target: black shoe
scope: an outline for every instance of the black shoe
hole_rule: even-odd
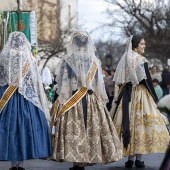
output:
[[[84,167],[80,167],[77,165],[71,168],[68,169],[72,170],[85,170],[85,168]]]
[[[73,170],[79,170],[79,168],[77,164],[76,166],[74,166],[68,169]]]
[[[8,170],[17,170],[17,167],[13,167]]]
[[[132,168],[132,167],[134,163],[134,161],[130,160],[128,160],[125,164],[125,168]]]
[[[143,161],[136,160],[135,163],[136,168],[145,168],[145,165]]]
[[[26,170],[24,168],[20,167],[19,166],[17,170]]]
[[[85,170],[85,168],[83,167],[79,167],[79,170]]]

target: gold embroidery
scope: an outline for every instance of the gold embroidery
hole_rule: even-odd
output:
[[[151,95],[150,94],[143,85],[138,85],[132,88],[132,99],[129,105],[130,115],[130,128],[131,134],[130,143],[127,150],[125,148],[123,152],[124,156],[126,156],[138,154],[159,153],[165,153],[167,147],[169,143],[169,139],[170,139],[168,131],[163,119],[155,103],[151,97],[147,97]],[[119,109],[118,107],[117,113],[114,119],[114,123],[121,141],[122,141],[122,108],[122,102],[120,102]]]
[[[67,102],[66,102],[59,112],[58,111],[57,118],[58,118],[64,113],[70,109],[70,107],[73,107],[76,103],[80,101],[86,93],[87,92],[87,88],[82,88],[78,91],[77,91],[75,95]]]
[[[15,91],[18,87],[16,86],[9,86],[4,93],[0,101],[0,114],[1,112],[2,111],[4,107],[7,103]],[[25,76],[29,68],[29,63],[27,59],[23,67],[22,72],[22,77],[26,77]],[[15,81],[14,82],[14,83],[18,83],[18,76]]]
[[[65,103],[57,114],[56,119],[53,121],[56,122],[57,119],[63,114],[71,108],[81,100],[85,95],[87,91],[87,89],[88,88],[84,87],[82,88],[75,93],[69,100]],[[97,65],[95,61],[93,61],[91,65],[90,69],[86,77],[86,84],[89,85],[93,79],[95,75],[97,69]],[[55,112],[53,113],[55,113],[58,111],[54,110]],[[55,123],[53,124],[55,125]]]
[[[142,110],[142,106],[140,102],[137,102],[135,110],[140,112]]]
[[[0,101],[0,113],[10,98],[13,94],[17,88],[16,86],[9,86],[4,93]]]

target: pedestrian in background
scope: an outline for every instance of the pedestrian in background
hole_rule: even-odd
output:
[[[51,108],[52,107],[52,103],[54,99],[54,94],[52,90],[53,90],[53,80],[51,70],[47,67],[46,67],[42,69],[41,74],[41,78],[43,85],[46,95],[48,104],[49,112]]]
[[[154,79],[152,80],[154,89],[158,98],[159,101],[163,96],[163,91],[159,84],[159,83],[158,79]]]
[[[106,105],[106,106],[108,110],[109,111],[110,111],[112,104],[112,103],[114,96],[114,87],[113,76],[111,75],[111,71],[107,70],[105,70],[105,75],[104,80],[106,91],[109,101]]]
[[[1,97],[0,104],[0,161],[11,161],[11,166],[10,170],[25,170],[23,166],[24,160],[32,159],[45,158],[51,156],[51,143],[50,132],[47,120],[50,121],[50,116],[48,112],[46,103],[44,90],[42,84],[41,79],[34,57],[32,56],[30,43],[22,32],[14,32],[10,34],[9,38],[0,55],[0,99]]]
[[[168,93],[169,95],[170,85],[170,77],[169,66],[165,65],[164,68],[164,70],[162,72],[162,81],[161,85],[163,92],[163,96],[167,95]]]
[[[106,75],[106,71],[103,67],[102,70],[102,74],[104,78]]]
[[[115,69],[111,69],[111,74],[113,79],[114,77],[114,75],[116,70]]]
[[[142,154],[157,153],[165,153],[167,147],[169,143],[169,134],[161,114],[157,108],[156,104],[158,101],[156,94],[154,90],[151,77],[149,72],[148,65],[146,58],[140,55],[144,53],[145,47],[145,41],[143,37],[139,35],[132,35],[128,40],[126,50],[118,64],[114,77],[115,85],[119,87],[119,91],[114,93],[119,94],[114,98],[113,106],[110,113],[113,115],[113,120],[115,125],[122,144],[124,147],[123,155],[128,156],[128,160],[125,164],[125,168],[132,168],[134,163],[137,168],[143,168],[146,166],[142,160]],[[134,157],[136,157],[135,163],[134,161]]]
[[[159,67],[155,65],[151,68],[151,73],[150,71],[152,80],[155,79],[157,79],[159,82],[160,84],[162,82],[162,78],[161,73],[159,70]]]

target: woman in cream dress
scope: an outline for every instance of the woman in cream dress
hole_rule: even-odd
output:
[[[143,37],[136,35],[130,37],[128,41],[126,50],[124,54],[118,64],[114,78],[114,81],[116,85],[115,92],[116,96],[113,102],[113,105],[111,110],[111,114],[119,136],[121,140],[122,144],[124,148],[123,153],[124,156],[129,156],[128,160],[125,164],[125,168],[132,168],[134,161],[134,156],[136,156],[135,166],[139,168],[144,168],[145,166],[144,162],[141,161],[142,154],[155,153],[165,153],[167,147],[169,142],[169,134],[167,130],[166,126],[160,112],[158,111],[156,103],[158,102],[157,97],[153,88],[151,77],[150,75],[146,58],[140,55],[144,52],[146,46]]]

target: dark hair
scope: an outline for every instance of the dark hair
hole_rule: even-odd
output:
[[[133,49],[138,47],[138,45],[142,39],[144,39],[142,35],[135,35],[137,34],[133,35],[132,40],[132,49],[135,50]]]
[[[115,72],[116,70],[117,69],[112,69],[111,71]]]
[[[156,67],[156,71],[159,72],[159,67],[155,65],[153,65],[151,69],[151,72],[154,72],[152,71],[154,67],[155,69]]]
[[[109,70],[105,70],[109,76],[111,75],[111,71]]]
[[[158,79],[153,79],[152,82],[155,83],[159,83]]]

